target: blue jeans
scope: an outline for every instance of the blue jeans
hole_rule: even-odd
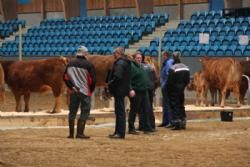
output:
[[[162,105],[163,110],[162,113],[163,111],[162,116],[162,125],[166,125],[170,124],[172,119],[172,115],[170,106],[168,96],[167,89],[165,88],[162,89],[162,94],[163,98]]]

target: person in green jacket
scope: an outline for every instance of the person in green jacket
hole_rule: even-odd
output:
[[[149,115],[150,105],[148,93],[148,77],[146,72],[142,64],[142,56],[138,51],[137,53],[133,55],[133,57],[134,61],[131,61],[131,79],[130,81],[131,85],[131,89],[129,93],[130,99],[130,109],[128,121],[128,133],[131,134],[137,134],[139,133],[135,130],[134,121],[135,123],[136,114],[138,113],[142,118],[143,129],[144,133],[149,133],[154,132],[151,125]]]

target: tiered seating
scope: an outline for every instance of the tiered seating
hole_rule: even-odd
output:
[[[175,51],[180,51],[185,56],[200,56],[204,55],[217,56],[249,56],[250,50],[249,44],[245,46],[239,44],[239,35],[248,35],[250,38],[250,17],[228,18],[223,18],[221,10],[220,12],[210,11],[212,12],[196,12],[191,16],[191,20],[185,21],[180,22],[177,29],[169,29],[165,34],[162,40],[162,50]],[[209,44],[199,44],[199,33],[209,33]]]
[[[158,51],[159,45],[159,41],[160,39],[156,37],[157,38],[155,38],[150,42],[150,46],[148,47],[140,47],[139,50],[141,52],[146,56],[150,56],[157,57],[159,52]]]
[[[4,39],[4,38],[8,37],[18,30],[19,25],[23,26],[22,27],[23,29],[25,25],[25,21],[23,20],[9,20],[5,23],[1,23],[0,21],[0,38]]]
[[[121,46],[127,48],[131,44],[141,39],[143,35],[147,35],[153,32],[156,26],[163,25],[168,19],[168,15],[164,14],[149,14],[142,17],[128,16],[91,17],[74,17],[67,21],[60,19],[51,19],[45,20],[40,23],[40,26],[29,29],[27,33],[23,35],[23,54],[26,56],[36,56],[59,55],[73,55],[79,45],[83,45],[87,46],[91,54],[111,54],[114,47]],[[1,50],[4,55],[13,56],[17,55],[18,37],[16,37],[15,41],[8,42],[4,42],[3,46]]]

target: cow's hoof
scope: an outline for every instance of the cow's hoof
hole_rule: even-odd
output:
[[[219,106],[222,108],[224,108],[224,106]]]
[[[53,114],[60,113],[62,111],[58,110],[54,110],[50,113]]]
[[[240,105],[236,105],[237,108],[240,108],[242,106]]]

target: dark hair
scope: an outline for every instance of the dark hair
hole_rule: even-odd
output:
[[[180,58],[178,54],[174,54],[173,56],[174,64],[178,63],[182,63],[181,62]]]

